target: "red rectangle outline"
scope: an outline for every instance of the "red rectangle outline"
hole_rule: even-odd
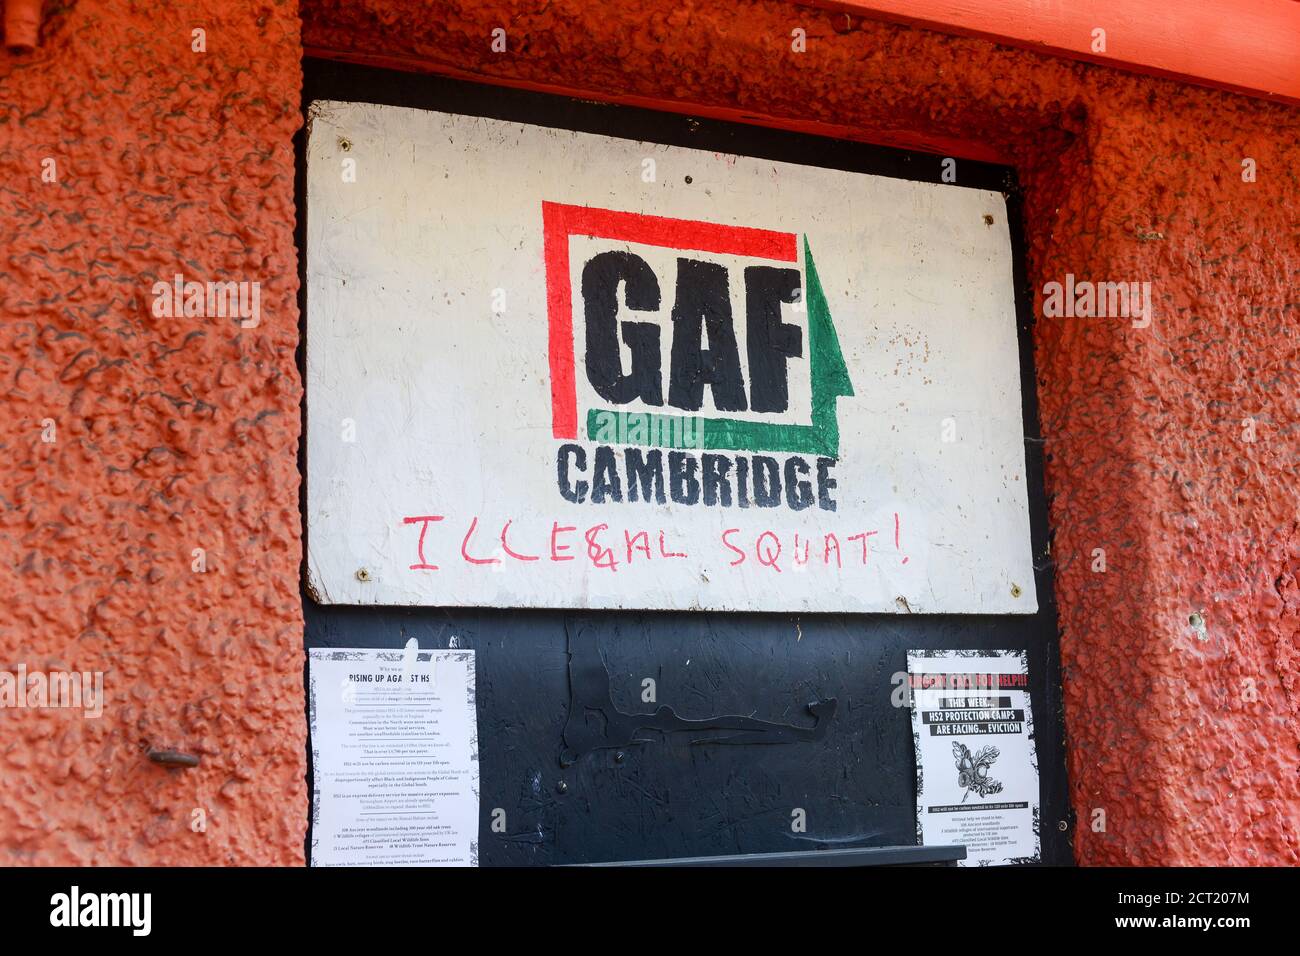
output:
[[[798,258],[796,235],[792,233],[632,213],[542,201],[545,272],[547,288],[548,335],[554,438],[577,438],[577,416],[571,288],[569,278],[569,237],[574,235],[716,254],[746,256],[793,263]]]

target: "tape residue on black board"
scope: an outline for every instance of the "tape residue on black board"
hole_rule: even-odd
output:
[[[565,624],[568,647],[570,696],[568,716],[562,733],[561,766],[570,766],[583,756],[598,750],[625,747],[652,739],[642,734],[689,734],[689,744],[784,744],[823,739],[837,708],[837,698],[818,699],[806,706],[815,723],[807,728],[738,715],[724,715],[693,720],[681,717],[670,706],[662,705],[651,714],[629,714],[618,710],[613,701],[610,674],[599,651],[596,629],[585,625],[575,629]]]

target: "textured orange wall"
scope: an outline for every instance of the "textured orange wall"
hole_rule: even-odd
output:
[[[1145,331],[1107,320],[1039,320],[1036,344],[1061,621],[1077,855],[1081,863],[1298,863],[1300,529],[1295,496],[1300,338],[1300,114],[1282,106],[779,3],[653,4],[624,0],[497,4],[445,0],[434,9],[408,0],[303,0],[303,43],[314,52],[849,135],[1013,161],[1026,185],[1032,283],[1064,278],[1153,281],[1157,319]],[[41,50],[21,62],[1,54],[0,206],[4,404],[3,571],[10,600],[0,607],[0,639],[8,660],[107,668],[114,707],[101,722],[4,714],[0,843],[15,860],[184,863],[300,861],[305,820],[296,452],[298,397],[290,135],[297,125],[297,24],[292,4],[223,3],[218,19],[117,0],[58,13]],[[251,333],[214,320],[153,320],[145,306],[149,283],[174,269],[263,280],[263,326]],[[167,772],[143,761],[140,743],[204,750],[202,768]],[[66,156],[58,187],[38,183],[40,157]],[[192,806],[211,807],[214,822],[202,837],[187,830]],[[206,59],[187,53],[190,26],[209,26]],[[215,569],[191,575],[190,549],[207,545]],[[59,443],[41,445],[39,421],[59,421]],[[490,31],[507,28],[509,52],[490,53]],[[1244,157],[1257,160],[1258,182],[1241,182]],[[795,27],[807,30],[807,53],[790,52]],[[1090,571],[1093,548],[1106,549],[1107,572]],[[1106,810],[1105,833],[1088,828],[1094,808]],[[1204,613],[1204,635],[1188,625],[1192,612]]]
[[[292,135],[299,125],[300,53],[296,4],[233,0],[215,4],[82,0],[46,17],[44,46],[22,57],[0,51],[0,587],[0,668],[103,670],[108,701],[101,719],[66,711],[0,711],[0,864],[265,864],[302,862],[307,813],[297,460],[301,388],[294,358],[297,330]],[[177,272],[189,278],[261,281],[261,323],[253,330],[227,319],[153,317],[151,285]],[[146,760],[148,746],[201,754],[196,769],[165,769]],[[206,53],[191,52],[194,27],[206,28]],[[207,550],[207,573],[191,571],[195,547]],[[40,180],[45,157],[56,160],[57,183]],[[207,812],[206,833],[190,829],[196,807]],[[55,421],[55,443],[41,442],[43,419]]]
[[[1068,273],[1097,281],[1152,281],[1156,318],[1149,329],[1132,329],[1125,320],[1040,319],[1036,351],[1060,622],[1077,860],[1091,864],[1296,864],[1300,859],[1297,743],[1300,739],[1300,532],[1296,472],[1300,449],[1300,111],[1266,102],[782,3],[601,3],[567,0],[504,7],[451,0],[433,17],[400,0],[312,0],[304,4],[304,44],[310,52],[694,111],[706,111],[900,144],[947,144],[957,155],[1002,157],[1017,166],[1026,189],[1029,273],[1036,289]],[[508,52],[490,52],[494,27],[507,29]],[[1242,159],[1257,161],[1258,181],[1242,182]],[[806,30],[807,52],[791,52],[793,29]],[[1115,24],[1109,43],[1142,44]],[[1105,549],[1106,573],[1091,571],[1095,548]],[[1093,810],[1105,810],[1105,832],[1092,832]],[[1246,418],[1254,419],[1255,442],[1242,441]],[[1203,613],[1205,638],[1188,622]]]

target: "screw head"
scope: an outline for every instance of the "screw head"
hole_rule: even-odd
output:
[[[356,571],[356,579],[362,582],[367,582],[371,580],[371,572],[366,568],[362,567]]]
[[[625,759],[625,753],[621,751],[617,751],[614,757],[616,763],[623,763]]]
[[[200,766],[200,756],[173,750],[156,750],[152,749],[147,752],[147,757],[151,762],[168,767],[190,768]]]
[[[1068,829],[1068,824],[1066,820],[1062,820],[1058,822],[1058,830],[1063,832]]]
[[[567,793],[568,789],[568,784],[562,780],[557,783],[556,789],[558,793],[563,794]]]
[[[1010,590],[1011,596],[1014,598],[1018,598],[1022,595],[1022,590],[1018,584],[1012,583]]]

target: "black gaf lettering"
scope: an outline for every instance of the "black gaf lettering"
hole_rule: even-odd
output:
[[[688,411],[701,409],[705,384],[711,387],[714,407],[720,411],[746,411],[744,383],[733,325],[726,268],[718,264],[679,257],[675,300],[672,313],[673,331],[670,372],[669,405]],[[709,349],[703,349],[702,335],[707,330]]]
[[[618,286],[623,283],[626,308],[637,311],[659,311],[661,298],[658,281],[651,267],[640,257],[626,251],[612,251],[597,254],[585,264],[581,277],[586,331],[586,370],[591,385],[601,397],[615,404],[625,404],[639,398],[650,406],[662,406],[662,376],[659,341],[660,329],[656,323],[623,321],[622,327],[623,340],[631,351],[631,372],[625,374],[618,337]]]
[[[800,273],[795,269],[754,266],[745,269],[747,336],[747,349],[750,379],[750,406],[755,412],[785,412],[789,404],[787,359],[802,357],[802,335],[799,326],[781,322],[781,304],[795,302],[800,288]]]

